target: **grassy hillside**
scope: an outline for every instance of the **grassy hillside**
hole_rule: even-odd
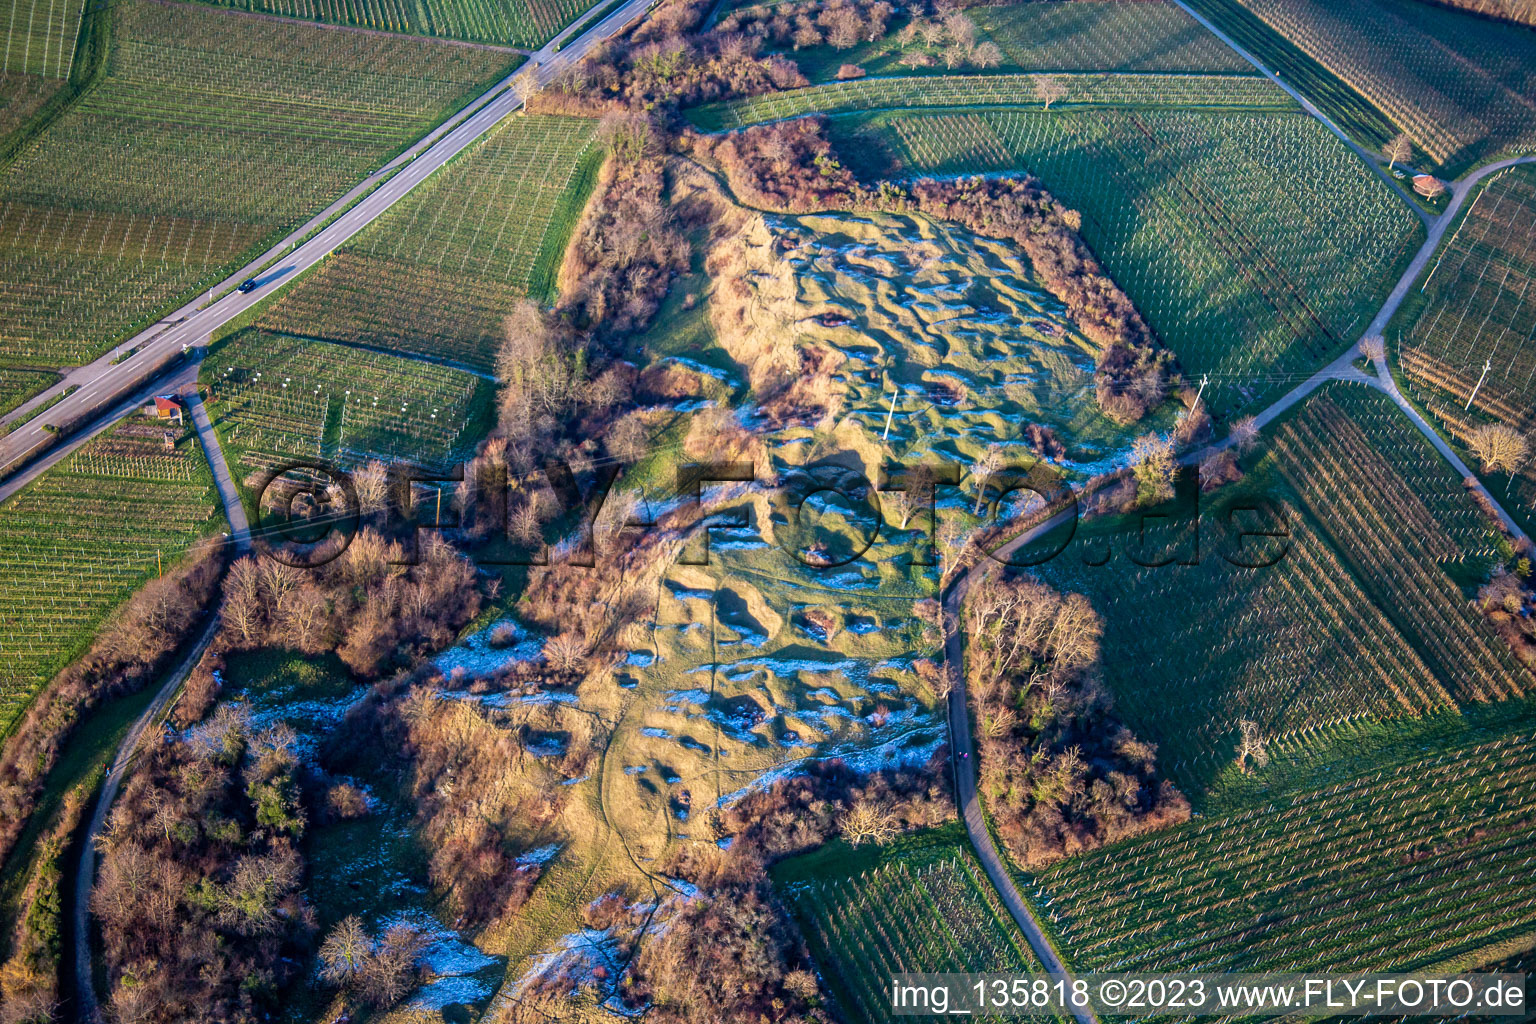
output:
[[[232,17],[217,11],[130,1],[114,8],[113,47],[104,81],[82,97],[0,173],[0,364],[54,366],[82,362],[233,269],[241,258],[309,217],[427,129],[442,114],[506,70],[508,56],[414,40],[392,40]]]
[[[1033,112],[1020,110],[949,114],[896,114],[835,120],[839,151],[875,164],[871,173],[896,174],[1026,171],[1037,175],[1058,198],[1083,214],[1082,235],[1192,377],[1211,376],[1205,399],[1219,416],[1258,406],[1290,387],[1356,340],[1418,242],[1422,229],[1406,206],[1314,120],[1304,115],[1168,111]]]
[[[468,154],[440,172],[368,228],[310,277],[283,294],[260,321],[274,330],[380,346],[490,368],[500,336],[501,322],[519,296],[552,299],[555,277],[568,238],[594,183],[604,149],[597,144],[595,120],[539,115],[511,119]]]

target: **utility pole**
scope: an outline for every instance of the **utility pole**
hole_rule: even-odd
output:
[[[890,405],[882,436],[882,441],[887,440],[894,413],[894,409],[899,389],[893,387]]]
[[[441,507],[442,489],[440,484],[437,489],[436,502],[435,528],[440,528],[441,520]]]
[[[1491,360],[1485,360],[1485,366],[1477,384],[1474,388],[1464,408],[1464,411],[1469,410],[1482,384],[1491,368]]]
[[[1202,375],[1201,385],[1198,391],[1195,405],[1198,407],[1204,388],[1208,385],[1209,379],[1208,373]]]

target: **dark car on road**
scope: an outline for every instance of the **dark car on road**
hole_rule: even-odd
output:
[[[244,281],[239,285],[237,290],[242,293],[247,293],[253,290],[257,287],[258,283],[255,277]]]

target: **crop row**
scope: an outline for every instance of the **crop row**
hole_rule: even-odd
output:
[[[30,74],[53,79],[66,79],[70,74],[83,7],[83,0],[0,0],[0,57],[0,74]]]
[[[1252,66],[1170,1],[1133,3],[1061,3],[1023,4],[975,9],[972,16],[988,37],[1002,47],[1008,64],[1024,69],[1051,71],[1181,72],[1254,73]]]
[[[224,5],[334,24],[353,25],[379,30],[533,48],[540,46],[589,6],[581,0],[420,0],[414,3],[403,0],[226,0]]]
[[[1212,377],[1206,399],[1217,412],[1230,413],[1289,387],[1353,340],[1374,311],[1379,290],[1417,239],[1418,226],[1410,212],[1315,121],[1302,115],[1172,111],[1105,111],[1056,114],[1024,111],[997,111],[963,115],[902,115],[877,120],[896,155],[915,173],[1027,171],[1038,175],[1060,200],[1083,214],[1082,235],[1190,374]],[[1286,167],[1283,184],[1275,167]]]
[[[1075,966],[1096,970],[1411,970],[1463,956],[1530,930],[1536,922],[1536,894],[1528,884],[1536,852],[1536,763],[1529,758],[1529,722],[1517,721],[1496,740],[1469,733],[1434,756],[1407,742],[1388,765],[1356,767],[1346,779],[1324,788],[1271,796],[1244,812],[1216,815],[1059,864],[1028,882]]]
[[[490,138],[379,219],[317,273],[287,291],[262,318],[262,327],[449,359],[490,370],[505,317],[518,297],[545,297],[602,151],[595,148],[595,122],[552,115],[513,118]]]
[[[6,610],[0,621],[0,729],[7,728],[37,690],[88,637],[105,615],[164,565],[168,567],[209,524],[213,511],[211,479],[195,438],[180,437],[175,454],[164,454],[160,427],[129,420],[110,433],[89,443],[0,507],[0,606]]]
[[[1278,466],[1350,567],[1369,597],[1408,635],[1442,687],[1460,701],[1504,699],[1525,692],[1532,680],[1470,607],[1442,566],[1462,560],[1466,555],[1396,468],[1380,455],[1350,416],[1326,395],[1310,401],[1300,416],[1282,426],[1273,444]],[[1476,514],[1470,498],[1463,493],[1460,500]],[[1486,559],[1493,545],[1477,553]]]
[[[1536,68],[1536,33],[1428,5],[1394,3],[1377,0],[1340,4],[1324,0],[1245,0],[1256,14],[1388,115],[1449,173],[1508,150],[1527,149],[1536,142],[1536,93],[1532,93],[1532,68]]]
[[[0,365],[79,363],[233,270],[242,257],[332,201],[401,145],[425,131],[444,109],[506,71],[510,56],[427,41],[330,32],[306,25],[233,18],[211,9],[128,0],[105,13],[115,21],[106,77],[27,146],[0,176]]]
[[[0,369],[0,415],[7,413],[40,391],[54,383],[58,379],[55,374],[39,371],[7,369]]]
[[[895,109],[987,106],[1044,107],[1038,90],[1044,74],[871,77],[757,96],[690,111],[689,118],[704,130],[719,130],[813,114]],[[1236,107],[1281,110],[1295,109],[1292,99],[1266,79],[1257,76],[1093,73],[1061,73],[1048,76],[1067,91],[1057,107]]]
[[[1527,168],[1511,168],[1489,182],[1441,254],[1422,289],[1426,304],[1404,341],[1421,350],[1426,368],[1431,360],[1444,366],[1445,372],[1477,381],[1486,362],[1490,369],[1477,396],[1479,406],[1509,423],[1521,425],[1536,402],[1536,250],[1536,175]],[[1470,398],[1472,386],[1456,390],[1457,398]]]
[[[1028,971],[1039,966],[1013,927],[994,905],[985,881],[970,862],[951,858],[913,869],[900,860],[855,877],[798,884],[789,894],[819,963],[832,971],[853,1005],[843,1007],[858,1020],[872,1023],[889,1019],[891,978],[902,972]]]
[[[464,371],[345,346],[247,331],[222,346],[206,360],[201,377],[210,389],[210,403],[235,447],[260,454],[342,457],[347,461],[407,459],[440,464],[464,448],[478,381]]]

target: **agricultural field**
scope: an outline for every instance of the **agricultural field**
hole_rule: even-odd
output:
[[[906,76],[857,79],[768,94],[689,110],[686,115],[698,128],[711,132],[813,114],[933,107],[1044,107],[1037,84],[1045,76],[1037,74]],[[1229,107],[1282,111],[1295,110],[1294,100],[1268,80],[1257,76],[1172,74],[1076,74],[1051,74],[1050,79],[1066,89],[1066,97],[1053,104],[1053,109],[1093,107]]]
[[[1382,729],[1354,722],[1271,750],[1271,768],[1233,781],[1230,805],[1180,826],[1065,861],[1022,882],[1050,924],[1066,956],[1080,970],[1132,971],[1385,970],[1472,970],[1505,956],[1536,928],[1536,894],[1529,884],[1536,833],[1536,768],[1529,751],[1536,734],[1536,707],[1524,701],[1447,714]]]
[[[514,300],[525,295],[550,301],[565,246],[593,186],[605,149],[598,143],[595,120],[535,114],[511,119],[472,151],[416,189],[305,280],[286,291],[260,321],[265,328],[415,353],[486,370],[491,368],[503,321]]]
[[[1161,0],[1146,3],[1139,0],[1051,0],[1005,6],[972,8],[971,16],[986,36],[1001,47],[1006,67],[1034,71],[1172,72],[1250,74],[1254,68],[1175,4]]]
[[[1088,593],[1105,619],[1105,678],[1122,716],[1137,734],[1159,746],[1161,767],[1195,800],[1232,765],[1241,719],[1256,721],[1263,735],[1287,742],[1354,719],[1401,720],[1460,705],[1517,698],[1536,683],[1472,610],[1460,584],[1484,577],[1500,556],[1494,534],[1456,475],[1385,397],[1361,388],[1335,384],[1316,395],[1281,424],[1246,479],[1207,499],[1198,538],[1186,520],[1136,544],[1138,522],[1088,521],[1070,547],[1039,570],[1053,585]],[[1256,500],[1277,500],[1286,511],[1283,523],[1236,512],[1237,529],[1286,529],[1291,539],[1276,564],[1267,564],[1277,548],[1251,537],[1247,569],[1226,561],[1237,542],[1226,526],[1231,510],[1249,507]]]
[[[1460,443],[1482,422],[1499,421],[1528,434],[1536,425],[1536,290],[1536,174],[1530,167],[1515,167],[1491,177],[1437,258],[1419,291],[1411,294],[1395,321],[1403,328],[1388,337],[1411,394],[1451,438]],[[1528,515],[1536,499],[1536,473],[1528,463],[1513,480],[1503,479],[1496,493],[1510,495],[1512,514]]]
[[[889,978],[898,972],[1035,972],[1043,970],[974,858],[962,830],[955,825],[905,838],[872,852],[836,844],[777,866],[773,872],[777,890],[789,905],[819,967],[851,1023],[875,1024],[889,1019]]]
[[[1369,322],[1388,288],[1419,243],[1423,228],[1405,204],[1314,120],[1304,115],[1200,111],[1017,111],[941,114],[890,114],[833,120],[838,151],[878,161],[871,173],[903,175],[1028,171],[1083,218],[1082,236],[1193,379],[1210,378],[1204,399],[1219,418],[1274,398],[1351,344]]]
[[[0,416],[8,413],[34,395],[55,383],[58,379],[57,375],[48,372],[10,369],[0,369]]]
[[[238,17],[210,9],[130,0],[115,6],[112,49],[104,81],[84,95],[0,172],[0,365],[62,366],[85,362],[174,304],[232,271],[240,259],[324,207],[455,106],[503,73],[516,57],[422,40],[382,38]]]
[[[0,75],[34,75],[39,78],[60,81],[68,78],[72,67],[83,7],[83,0],[3,0],[0,4],[0,23],[6,26],[0,37]]]
[[[1408,134],[1442,176],[1453,177],[1479,163],[1507,153],[1536,146],[1536,30],[1490,20],[1412,0],[1370,0],[1342,5],[1324,0],[1243,0],[1247,8],[1365,99]]]
[[[240,465],[252,470],[268,468],[286,459],[319,457],[351,467],[371,459],[444,467],[467,455],[488,424],[492,383],[463,371],[352,347],[247,330],[214,347],[202,365],[199,380],[208,387],[210,414]]]
[[[0,507],[0,606],[7,610],[0,627],[0,732],[7,732],[37,690],[89,641],[103,618],[163,566],[170,566],[197,538],[217,527],[212,479],[194,434],[178,432],[175,452],[164,452],[162,425],[135,417],[88,443]]]
[[[65,84],[72,72],[84,1],[4,0],[0,6],[0,71],[0,143],[12,146],[11,134],[25,125]]]
[[[343,3],[336,0],[207,0],[227,7],[339,25],[347,25],[382,31],[429,36],[513,47],[539,48],[592,5],[585,0],[422,0],[410,4],[399,0],[357,0]]]

